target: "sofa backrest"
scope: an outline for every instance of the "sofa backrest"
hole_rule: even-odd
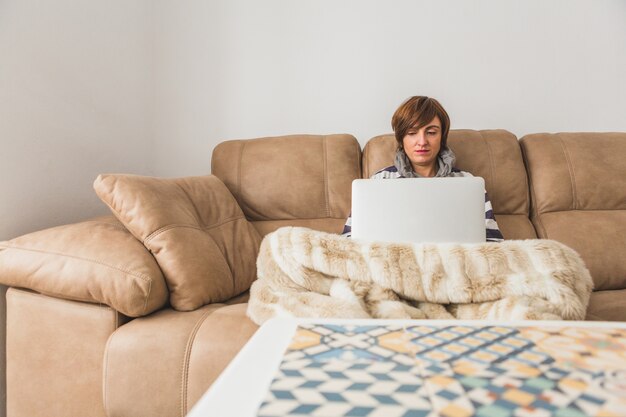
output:
[[[295,135],[243,140],[233,140],[220,143],[214,150],[212,156],[212,173],[222,180],[236,198],[248,220],[252,221],[262,236],[283,226],[302,226],[329,232],[340,233],[350,211],[352,180],[360,177],[361,150],[358,141],[350,134],[324,136],[316,135]]]
[[[626,133],[557,133],[527,135],[520,140],[529,176],[532,202],[531,217],[540,238],[555,239],[575,249],[583,258],[594,280],[596,290],[626,289],[626,264],[622,258],[626,252]]]
[[[536,233],[529,219],[530,204],[527,177],[518,141],[513,134],[504,130],[450,130],[448,138],[448,145],[455,152],[457,159],[456,167],[463,170],[484,178],[487,191],[489,195],[499,227],[506,239],[517,239],[536,238]],[[363,177],[368,178],[382,168],[393,164],[397,144],[393,133],[376,137],[368,141],[363,150]]]

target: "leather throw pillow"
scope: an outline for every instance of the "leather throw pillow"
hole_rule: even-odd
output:
[[[155,257],[165,277],[170,293],[170,304],[175,310],[190,311],[207,304],[225,301],[248,290],[256,275],[256,259],[261,238],[257,231],[247,220],[237,202],[225,185],[214,175],[169,179],[130,175],[101,175],[93,182],[96,193],[133,235],[145,245]]]

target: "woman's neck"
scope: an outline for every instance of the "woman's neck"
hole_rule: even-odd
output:
[[[432,164],[434,165],[426,166],[418,166],[414,164],[412,164],[412,168],[415,173],[422,177],[435,177],[437,172],[437,163]]]

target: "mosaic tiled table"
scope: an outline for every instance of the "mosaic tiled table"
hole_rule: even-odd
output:
[[[274,353],[274,363],[264,371],[264,381],[251,399],[248,413],[231,415],[253,415],[261,417],[298,416],[469,417],[531,417],[626,416],[626,325],[611,323],[552,322],[493,323],[444,321],[300,321],[285,324],[280,336],[274,335],[273,342],[281,341],[280,354]],[[207,413],[198,415],[214,415],[206,408]]]

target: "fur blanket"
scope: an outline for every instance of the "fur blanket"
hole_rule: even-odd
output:
[[[516,240],[499,243],[459,244],[400,244],[365,242],[304,228],[284,227],[266,236],[262,242],[257,262],[258,278],[251,287],[248,314],[258,325],[274,316],[358,318],[443,319],[584,319],[592,287],[592,279],[580,256],[567,246],[552,240]]]

